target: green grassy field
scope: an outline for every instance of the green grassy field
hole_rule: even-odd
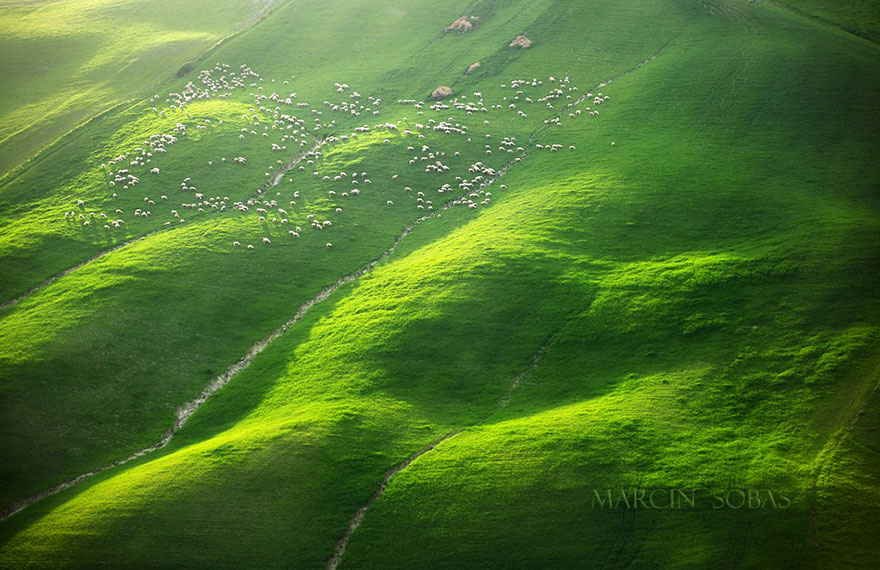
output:
[[[164,447],[33,502],[0,522],[0,567],[143,567],[551,568],[868,568],[879,554],[872,538],[880,531],[876,388],[880,379],[880,169],[878,165],[880,59],[874,3],[645,0],[640,2],[535,0],[430,2],[290,0],[257,24],[247,18],[260,8],[187,5],[188,15],[102,2],[108,18],[137,19],[150,46],[202,29],[184,59],[200,62],[182,79],[161,70],[175,57],[137,51],[147,71],[125,76],[111,89],[82,73],[64,89],[58,113],[76,122],[137,94],[61,138],[0,181],[0,509],[9,512],[42,492],[160,442],[183,406],[243,357],[249,363],[192,414]],[[696,490],[696,504],[679,509],[597,508],[595,492],[632,488]],[[177,104],[187,83],[238,75],[243,66],[254,71],[239,87]],[[2,161],[47,145],[45,125],[35,123],[20,135],[37,146],[0,140]],[[39,8],[75,15],[84,42],[98,41],[84,3],[69,2]],[[83,64],[55,60],[33,92],[52,86]],[[10,93],[23,87],[30,65],[9,57]],[[443,32],[460,15],[477,15],[479,24],[467,33]],[[428,95],[441,84],[455,91],[435,110]],[[176,142],[146,155],[152,136],[174,134]],[[221,36],[246,28],[200,61],[198,55]],[[27,111],[4,92],[3,117]],[[758,493],[760,505],[736,505],[737,493]],[[527,49],[507,45],[521,32],[534,41]],[[443,121],[466,132],[444,133],[433,128]],[[767,493],[788,498],[785,508],[774,508]],[[21,48],[0,45],[0,52],[24,56]],[[718,492],[734,501],[714,509]],[[0,19],[11,30],[17,11]]]
[[[269,12],[275,2],[268,0],[249,2],[241,0],[176,2],[154,1],[148,7],[131,0],[28,1],[4,0],[0,5],[4,13],[0,21],[0,71],[5,79],[0,84],[0,175],[5,174],[75,127],[101,113],[159,86],[198,59],[201,54],[231,35],[246,29]]]

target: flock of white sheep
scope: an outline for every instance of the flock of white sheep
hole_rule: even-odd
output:
[[[180,92],[170,93],[165,100],[166,108],[153,107],[151,111],[161,118],[170,113],[185,115],[169,132],[150,135],[141,145],[122,153],[101,165],[112,199],[118,199],[121,191],[129,195],[141,181],[137,174],[142,170],[161,179],[165,177],[157,160],[187,135],[187,124],[201,130],[224,126],[223,120],[191,119],[188,107],[195,101],[231,98],[235,92],[248,90],[252,106],[241,116],[242,126],[237,126],[238,139],[255,139],[257,143],[289,160],[277,159],[265,169],[268,181],[249,198],[232,201],[229,196],[207,195],[194,185],[190,177],[183,178],[177,192],[169,182],[166,193],[143,196],[143,205],[129,211],[138,218],[165,217],[162,226],[185,223],[184,210],[193,214],[232,211],[252,215],[266,234],[272,226],[288,226],[287,235],[294,239],[306,235],[303,226],[314,232],[326,233],[334,228],[333,218],[350,209],[357,211],[360,196],[380,193],[386,207],[395,207],[395,194],[402,192],[401,201],[428,215],[439,209],[461,206],[473,210],[491,204],[490,185],[511,166],[526,157],[529,149],[557,152],[566,146],[559,143],[518,142],[516,136],[491,134],[491,119],[501,113],[512,113],[523,119],[545,107],[553,115],[538,125],[539,130],[562,125],[564,117],[598,116],[600,106],[609,102],[609,95],[589,92],[582,94],[569,78],[519,79],[500,85],[499,99],[491,103],[480,92],[452,97],[450,88],[425,110],[426,102],[415,99],[399,99],[398,106],[411,106],[418,118],[414,123],[406,119],[344,129],[336,123],[352,117],[377,116],[382,112],[382,99],[352,91],[348,83],[336,82],[333,90],[345,98],[339,101],[323,100],[323,111],[297,99],[296,92],[274,90],[275,80],[268,82],[245,64],[238,69],[219,64],[198,74],[198,83],[188,82]],[[377,173],[380,183],[375,191],[367,192],[373,178],[367,172],[323,171],[326,146],[343,145],[359,137],[389,145],[401,152],[399,170]],[[100,222],[107,233],[124,227],[126,211],[115,207],[111,215],[101,211],[87,211],[86,200],[79,198],[76,208],[64,212],[64,219],[86,228]],[[229,162],[242,167],[249,161],[240,154],[227,161],[226,155],[206,161],[209,167]],[[285,179],[292,183],[297,172],[311,175],[312,180],[287,187],[281,184]],[[255,244],[236,238],[231,246],[255,250]],[[458,137],[452,155],[443,150],[448,137]],[[480,151],[487,159],[501,164],[494,168],[475,158]],[[300,191],[323,192],[324,196],[311,195],[302,201]],[[472,135],[471,120],[485,133]],[[258,241],[266,246],[273,245],[268,234]],[[289,202],[278,205],[283,192],[289,193]],[[437,177],[437,183],[424,182],[425,177]],[[337,118],[324,119],[324,111]],[[402,183],[400,177],[418,182]],[[428,111],[435,116],[422,119]],[[151,183],[153,189],[164,185]],[[316,180],[322,189],[315,190]]]

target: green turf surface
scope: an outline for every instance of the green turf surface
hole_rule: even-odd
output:
[[[0,72],[4,78],[0,87],[0,175],[5,174],[44,147],[93,116],[146,91],[175,76],[181,68],[228,36],[246,29],[271,10],[275,2],[261,0],[253,2],[239,0],[178,2],[158,1],[147,6],[132,0],[22,1],[6,0],[0,4],[4,13],[0,21]]]
[[[174,421],[175,411],[320,291],[365,266],[372,270],[338,289],[282,334],[192,416],[167,447],[46,498],[0,523],[0,566],[323,567],[357,509],[378,489],[386,471],[451,433],[394,477],[349,540],[341,568],[866,568],[877,554],[876,359],[880,356],[877,131],[880,46],[828,23],[853,18],[857,10],[828,10],[820,19],[768,2],[291,2],[211,54],[209,61],[182,79],[75,130],[0,184],[1,300],[12,300],[46,279],[137,237],[0,311],[0,506],[5,507],[155,443]],[[244,63],[260,75],[228,97],[190,102],[184,109],[168,109],[167,93],[178,91],[217,61],[237,69]],[[623,488],[699,489],[695,509],[596,509],[593,490]],[[473,209],[440,205],[460,193],[437,193],[477,161],[506,173],[486,189],[492,202]],[[768,491],[791,499],[787,508],[713,508],[713,493]],[[178,121],[188,127],[168,151],[144,166],[127,164],[149,135],[173,132]],[[449,84],[463,103],[481,93],[488,111],[470,113],[451,107],[431,111],[431,90]],[[106,169],[130,168],[141,182],[125,190],[109,185],[105,165],[122,151],[130,156]],[[303,156],[275,187],[266,187],[282,164],[321,139],[319,156]],[[457,16],[481,17],[472,32],[443,34]],[[361,117],[331,108],[360,92]],[[126,224],[105,231],[100,214],[120,209]],[[466,124],[467,135],[433,132],[438,121]],[[252,96],[297,92],[291,106]],[[565,107],[590,90],[608,101]],[[210,206],[257,198],[247,212]],[[535,41],[527,50],[506,45],[521,32]],[[291,130],[273,122],[290,113],[305,121]],[[413,230],[373,269],[408,226]],[[308,215],[333,222],[313,230]],[[424,172],[440,159],[449,172]],[[422,112],[398,100],[426,101]],[[476,60],[482,65],[470,76],[462,72]],[[559,99],[537,100],[558,87]]]

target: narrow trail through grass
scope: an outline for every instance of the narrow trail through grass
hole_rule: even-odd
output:
[[[550,341],[544,342],[538,350],[532,357],[528,366],[513,378],[505,393],[495,406],[488,414],[474,422],[470,425],[450,432],[411,455],[406,459],[385,473],[377,489],[364,505],[357,509],[349,521],[345,531],[335,547],[333,555],[327,562],[326,570],[336,570],[341,562],[347,546],[354,533],[362,523],[369,509],[376,501],[382,497],[392,479],[420,457],[430,452],[446,441],[451,439],[460,434],[466,429],[475,427],[484,423],[496,413],[506,407],[513,393],[518,387],[524,377],[536,368]]]
[[[523,378],[537,367],[552,338],[545,341],[532,358],[529,366],[513,378],[505,393],[490,412],[470,425],[450,432],[411,455],[385,473],[377,488],[364,505],[357,509],[349,520],[345,531],[335,546],[333,554],[326,563],[326,570],[336,570],[341,563],[346,549],[354,533],[363,522],[371,506],[383,496],[392,479],[408,467],[419,458],[434,450],[440,445],[462,433],[466,429],[478,426],[486,422],[495,414],[507,406],[513,394],[519,386]],[[644,60],[631,68],[612,77],[590,88],[589,92],[583,94],[577,98],[573,104],[575,106],[591,98],[593,91],[600,89],[615,80],[628,75],[654,60],[663,52],[674,39],[673,38]],[[544,123],[532,132],[529,138],[530,144],[548,128],[548,121]]]
[[[226,371],[208,384],[197,398],[180,406],[177,411],[177,419],[156,443],[133,453],[127,457],[76,477],[12,505],[0,514],[0,522],[18,513],[39,500],[58,493],[94,476],[125,464],[166,447],[186,422],[207,400],[230,382],[234,377],[248,366],[263,350],[305,316],[311,308],[325,300],[343,285],[358,279],[372,271],[376,265],[390,256],[417,225],[452,207],[455,199],[451,198],[438,209],[415,220],[407,225],[388,249],[360,269],[337,279],[334,283],[321,290],[311,299],[302,304],[294,315],[265,338],[251,346],[244,357],[230,366]],[[266,187],[272,188],[283,180],[284,174],[295,166],[309,152],[304,152],[286,166]],[[511,159],[487,181],[486,187],[491,186],[507,172],[512,165],[516,164],[516,159]],[[86,264],[82,264],[64,273],[69,273]],[[101,257],[113,250],[110,250],[96,257]],[[151,234],[146,234],[134,242]]]
[[[878,45],[787,9],[784,4],[874,34],[868,0],[843,9],[821,0],[725,0],[570,3],[557,0],[460,0],[439,7],[408,2],[366,2],[355,18],[339,18],[347,3],[291,1],[254,31],[240,34],[171,84],[168,100],[156,94],[84,129],[5,182],[0,360],[6,433],[0,465],[0,567],[123,566],[313,568],[712,567],[873,567],[880,500],[878,325],[878,239],[877,171],[869,156],[877,123]],[[689,495],[681,509],[626,510],[644,489],[680,489]],[[52,216],[75,202],[84,219],[142,212],[115,229]],[[142,185],[124,195],[105,187],[130,158],[131,173]],[[143,140],[154,135],[182,144],[148,162]],[[245,84],[227,92],[217,82],[241,76]],[[450,34],[449,24],[465,18],[472,29]],[[438,85],[452,89],[449,99],[430,100]],[[195,136],[176,139],[177,120]]]
[[[225,386],[270,344],[301,319],[315,305],[325,300],[340,287],[367,274],[379,263],[391,255],[406,236],[414,230],[415,226],[452,207],[453,198],[449,198],[440,208],[411,222],[382,254],[357,271],[344,276],[320,291],[311,299],[302,304],[294,315],[265,338],[252,346],[244,357],[230,366],[225,372],[211,381],[197,398],[178,407],[176,421],[155,444],[139,450],[124,458],[78,476],[14,504],[0,514],[0,521],[7,519],[42,499],[58,493],[94,476],[123,465],[166,447],[191,416],[214,394]],[[328,568],[336,568],[354,530],[360,525],[371,504],[381,496],[391,479],[417,458],[463,430],[452,432],[411,456],[405,461],[387,472],[376,493],[351,519],[347,530],[337,545],[334,556],[327,563]],[[78,264],[48,279],[24,294],[0,305],[0,310],[13,306],[31,295],[92,262],[126,246],[163,231],[171,231],[173,227],[153,230],[101,252]],[[259,190],[258,195],[278,186],[287,174],[312,152],[320,148],[324,141],[319,139],[309,148],[296,154]],[[594,90],[600,89],[614,80],[625,76],[639,69],[660,55],[672,40],[633,67],[591,87],[587,93],[583,93],[572,105],[577,105],[588,99]],[[535,366],[546,348],[546,344],[536,353],[531,367],[513,379],[507,392],[491,412],[473,424],[478,425],[486,421],[495,413],[506,406],[522,377]],[[492,185],[508,171],[510,167],[527,156],[527,151],[523,151],[503,165],[487,183],[487,187]],[[548,128],[546,120],[528,137],[531,142]]]

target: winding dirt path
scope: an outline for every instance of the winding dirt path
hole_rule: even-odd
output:
[[[484,423],[496,413],[507,406],[514,391],[518,388],[522,379],[536,367],[547,346],[546,341],[533,356],[529,365],[513,378],[505,393],[495,406],[488,414],[466,427],[450,432],[411,455],[385,473],[376,491],[370,497],[365,504],[355,511],[348,524],[344,533],[335,546],[333,554],[326,564],[326,570],[336,570],[340,563],[350,540],[353,534],[362,523],[369,509],[384,493],[393,478],[405,469],[418,458],[430,452],[444,442],[458,435],[468,428],[475,427]]]
[[[176,432],[180,430],[188,419],[213,395],[229,383],[235,376],[249,365],[263,350],[305,316],[311,308],[325,300],[341,286],[359,278],[369,272],[381,261],[393,253],[405,236],[411,233],[415,223],[420,223],[421,219],[409,225],[396,239],[391,247],[375,259],[357,271],[342,277],[332,284],[319,291],[313,298],[303,303],[291,318],[265,338],[251,346],[245,356],[233,364],[222,374],[218,376],[207,385],[196,399],[185,403],[178,408],[175,422],[163,435],[159,441],[149,447],[139,450],[125,458],[83,474],[13,505],[0,514],[0,521],[8,518],[41,499],[67,489],[84,480],[130,462],[167,446]]]
[[[420,457],[430,452],[444,442],[456,436],[466,429],[483,424],[496,413],[506,407],[524,377],[535,368],[547,347],[548,339],[533,356],[530,366],[513,378],[506,392],[490,412],[469,426],[450,432],[408,457],[385,473],[377,489],[364,505],[357,509],[350,519],[345,531],[335,546],[333,554],[326,563],[326,570],[337,570],[350,540],[356,530],[362,523],[369,509],[384,493],[392,479]],[[589,92],[603,88],[613,81],[636,71],[661,55],[672,41],[672,39],[647,58],[628,69],[592,87]],[[546,120],[542,125],[533,131],[529,138],[527,148],[542,134],[548,130],[548,124]],[[566,111],[582,103],[588,99],[587,93],[583,93],[570,105],[566,106]],[[505,164],[488,184],[494,183],[497,178],[503,175],[516,160]],[[527,151],[520,153],[520,158],[527,157]],[[559,112],[552,117],[561,117],[563,113]],[[450,203],[448,202],[442,209],[446,209]]]
[[[255,359],[265,348],[297,322],[315,305],[325,300],[340,287],[363,276],[373,270],[376,265],[391,255],[406,236],[410,234],[417,225],[452,207],[455,198],[451,198],[439,208],[409,223],[394,241],[390,247],[379,256],[360,269],[339,279],[319,292],[316,296],[302,304],[293,316],[264,339],[251,346],[246,355],[206,386],[197,398],[180,406],[174,423],[155,444],[135,452],[124,458],[71,479],[11,505],[0,514],[0,522],[20,512],[37,501],[65,490],[83,481],[164,448],[190,417],[214,394],[226,385]],[[414,454],[386,473],[377,491],[351,518],[345,532],[338,542],[333,555],[327,563],[327,569],[334,570],[338,566],[350,538],[362,521],[369,508],[384,492],[393,477],[422,455],[429,452],[441,443],[462,432],[458,430],[446,435]],[[115,251],[161,231],[171,231],[171,228],[159,228],[101,252],[78,264],[46,280],[29,291],[13,299],[0,304],[0,310],[10,307],[61,278]],[[308,149],[297,154],[265,184],[258,191],[257,196],[280,184],[288,172],[294,168],[308,155],[321,147],[325,141],[318,139]],[[546,342],[534,356],[532,365],[514,378],[505,394],[493,410],[472,425],[478,425],[486,421],[495,413],[506,406],[523,376],[536,366],[546,347]],[[528,156],[528,147],[517,156],[505,163],[483,187],[489,187],[506,174],[510,167]],[[660,55],[668,47],[667,43],[644,61],[591,89],[601,88],[614,80],[634,72]],[[544,125],[533,132],[529,139],[530,144],[548,128]],[[584,93],[574,102],[575,106],[588,98]]]
[[[378,488],[363,506],[358,509],[350,519],[345,532],[336,545],[333,556],[329,559],[326,565],[327,570],[335,570],[340,563],[351,537],[364,520],[367,512],[374,502],[380,498],[384,493],[391,480],[418,458],[432,450],[445,441],[459,434],[462,430],[457,430],[447,434],[410,456],[404,461],[385,473]]]
[[[394,253],[399,245],[414,229],[417,225],[431,218],[436,214],[453,207],[452,202],[457,198],[451,198],[439,208],[409,223],[395,239],[390,247],[377,257],[358,270],[342,277],[320,291],[311,299],[302,304],[291,318],[265,338],[251,346],[246,355],[209,383],[197,398],[180,406],[177,411],[177,417],[174,423],[155,444],[135,452],[124,458],[71,479],[12,505],[0,513],[0,522],[20,512],[32,504],[44,498],[58,493],[96,475],[128,463],[165,447],[190,417],[213,395],[229,383],[235,376],[249,365],[263,350],[305,316],[311,308],[325,300],[340,287],[365,275],[373,270],[376,265]],[[284,171],[275,176],[263,189],[274,187],[281,182],[285,173],[294,167],[309,151],[305,151],[290,162]],[[486,183],[486,187],[492,186],[516,161],[510,160]],[[86,263],[84,263],[64,272],[68,274]],[[109,254],[111,249],[94,258]],[[310,151],[321,145],[319,141]],[[63,276],[59,274],[53,281]],[[136,239],[144,239],[145,235]]]

